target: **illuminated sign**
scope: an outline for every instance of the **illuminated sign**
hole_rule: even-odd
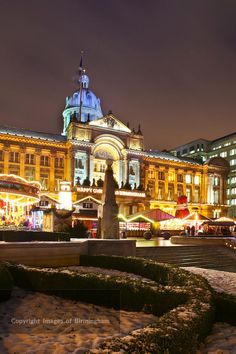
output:
[[[124,190],[116,190],[115,193],[115,195],[120,196],[127,196],[136,197],[145,198],[146,196],[145,192],[132,191]],[[77,192],[88,193],[97,194],[101,194],[103,193],[103,189],[102,188],[84,187],[77,187]]]

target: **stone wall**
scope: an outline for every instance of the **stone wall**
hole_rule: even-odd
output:
[[[8,261],[27,265],[36,266],[53,267],[62,266],[79,265],[79,255],[96,255],[100,254],[107,255],[135,256],[135,241],[125,240],[79,240],[76,242],[22,242],[0,243],[0,261]]]

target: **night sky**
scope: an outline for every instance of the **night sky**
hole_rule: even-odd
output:
[[[222,0],[57,0],[0,0],[0,124],[48,132],[60,133],[62,125],[61,113],[65,103],[65,97],[71,94],[75,88],[73,78],[80,61],[80,51],[85,50],[84,62],[90,81],[90,88],[100,97],[104,114],[111,109],[116,116],[124,122],[137,129],[140,122],[145,139],[146,148],[168,149],[200,137],[208,139],[213,139],[235,131],[236,101],[236,0]]]

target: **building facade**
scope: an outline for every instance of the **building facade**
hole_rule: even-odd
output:
[[[87,75],[82,75],[82,88],[77,90],[70,96],[66,98],[66,105],[62,115],[63,123],[63,129],[62,134],[50,134],[0,126],[0,173],[17,175],[30,181],[39,181],[41,185],[41,198],[55,204],[59,204],[59,193],[61,182],[66,181],[71,183],[73,204],[75,208],[82,204],[83,208],[92,208],[93,202],[100,203],[107,159],[112,159],[114,175],[117,185],[116,193],[119,206],[119,212],[125,216],[130,215],[149,208],[159,208],[174,215],[177,198],[181,195],[187,195],[190,210],[196,208],[207,216],[214,217],[225,215],[227,210],[226,199],[226,188],[228,169],[228,165],[222,157],[213,157],[204,162],[199,162],[192,159],[179,157],[172,154],[158,151],[145,150],[144,139],[140,126],[136,129],[130,129],[129,125],[124,123],[111,112],[103,116],[100,101],[89,88],[89,80]]]
[[[229,171],[226,188],[228,211],[228,216],[235,218],[236,216],[236,131],[234,133],[221,137],[212,141],[201,139],[185,144],[176,148],[171,151],[175,156],[186,157],[190,157],[195,159],[199,161],[206,161],[213,158],[223,158],[228,161],[229,167]]]

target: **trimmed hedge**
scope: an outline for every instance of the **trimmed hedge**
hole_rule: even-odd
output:
[[[11,274],[5,265],[1,263],[0,266],[0,302],[8,300],[10,298],[13,286],[13,280]]]
[[[135,274],[139,275],[154,281],[159,284],[166,285],[185,286],[190,279],[193,282],[201,279],[201,284],[209,288],[208,282],[205,278],[201,277],[196,277],[195,275],[169,264],[159,263],[154,260],[149,260],[141,258],[130,257],[112,256],[108,256],[100,255],[96,256],[80,255],[79,262],[80,266],[91,266],[103,268],[108,269],[112,269]]]
[[[167,289],[162,286],[143,284],[135,280],[127,280],[122,277],[91,274],[91,273],[82,274],[59,271],[54,268],[47,271],[37,268],[8,264],[8,268],[12,275],[17,286],[36,291],[39,291],[60,296],[104,306],[109,307],[119,308],[130,311],[143,311],[147,313],[152,313],[159,316],[166,312],[187,301],[187,295],[186,291],[169,287]],[[103,295],[107,292],[107,296]],[[111,294],[116,297],[113,298]]]
[[[215,318],[217,322],[226,322],[234,326],[236,326],[236,296],[231,295],[223,293],[216,293],[215,296],[215,300],[214,298],[216,309],[216,314]]]
[[[118,308],[116,291],[120,292],[121,298],[120,307],[124,310],[149,312],[160,316],[155,323],[144,328],[133,331],[126,337],[117,337],[106,340],[98,349],[91,349],[89,353],[113,353],[117,352],[130,353],[195,354],[198,344],[210,332],[214,319],[213,292],[205,279],[178,268],[143,259],[106,256],[80,256],[80,265],[95,266],[106,268],[111,268],[134,273],[155,281],[157,285],[144,283],[140,280],[130,280],[129,278],[96,274],[87,274],[72,272],[60,271],[53,269],[46,270],[8,264],[8,268],[13,276],[15,282],[19,286],[88,302]],[[109,291],[115,292],[114,297]]]
[[[1,230],[0,233],[0,241],[11,242],[21,242],[42,241],[70,241],[70,235],[66,233],[47,232],[39,231],[29,231]]]

